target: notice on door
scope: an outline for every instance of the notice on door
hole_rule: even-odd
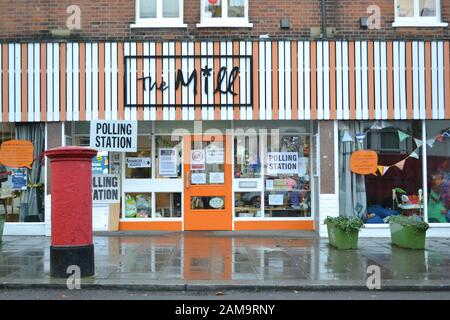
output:
[[[298,152],[268,152],[267,163],[267,174],[276,176],[279,175],[296,175],[299,173],[298,164],[299,166],[298,156]]]
[[[90,128],[90,147],[103,151],[130,152],[137,152],[137,121],[110,121],[92,120]]]
[[[191,150],[190,157],[190,166],[191,170],[200,170],[202,171],[206,169],[205,160],[205,150],[203,149],[198,149],[196,150]]]
[[[206,163],[209,164],[223,164],[224,162],[224,149],[222,148],[218,148],[212,147],[206,149]]]
[[[177,149],[175,148],[160,148],[158,151],[158,170],[159,176],[168,177],[177,177],[177,165],[178,167],[177,158]]]
[[[92,195],[93,203],[120,203],[120,188],[119,177],[118,175],[102,174],[93,174],[92,177]]]

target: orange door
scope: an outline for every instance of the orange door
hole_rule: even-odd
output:
[[[198,135],[194,136],[185,136],[184,145],[184,230],[232,230],[232,202],[231,193],[232,189],[231,144],[231,138],[227,136],[217,135]]]

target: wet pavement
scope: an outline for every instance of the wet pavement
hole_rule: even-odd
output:
[[[236,234],[221,232],[197,232],[171,233],[167,232],[144,235],[94,236],[96,276],[81,279],[81,285],[90,287],[163,289],[168,290],[214,290],[224,288],[249,288],[332,289],[367,289],[368,266],[379,266],[382,289],[406,289],[441,290],[450,288],[450,239],[441,238],[427,239],[426,250],[414,250],[404,249],[391,245],[389,238],[360,238],[358,250],[340,251],[329,246],[327,240],[313,237],[300,237],[287,233],[282,236],[268,233],[250,234]],[[0,248],[0,286],[5,287],[66,287],[66,279],[56,279],[49,276],[50,267],[49,256],[50,237],[32,237],[4,236]]]

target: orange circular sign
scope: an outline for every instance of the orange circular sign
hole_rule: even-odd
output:
[[[376,152],[372,150],[361,150],[353,152],[350,158],[350,168],[352,172],[358,174],[362,175],[375,174],[378,168],[377,166],[378,162],[378,156]]]

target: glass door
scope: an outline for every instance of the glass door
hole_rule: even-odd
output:
[[[184,217],[184,230],[232,230],[232,201],[231,192],[232,188],[231,147],[231,137],[220,135],[205,135],[201,136],[186,136],[184,144],[185,148],[184,157]]]

